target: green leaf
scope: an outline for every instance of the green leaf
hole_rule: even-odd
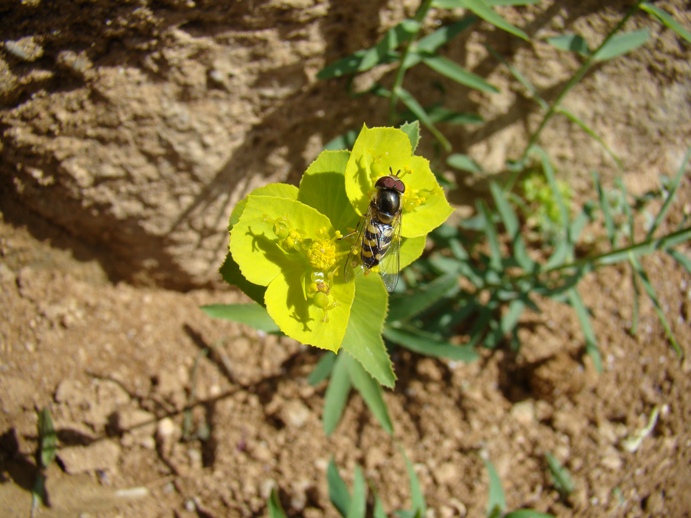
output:
[[[419,143],[420,139],[420,128],[419,121],[414,121],[411,123],[406,123],[400,126],[400,130],[404,132],[408,137],[410,141],[412,152],[414,153]]]
[[[353,487],[353,491],[347,516],[346,518],[365,518],[367,493],[366,483],[361,468],[356,464]]]
[[[667,253],[679,264],[689,273],[691,274],[691,257],[688,256],[676,250],[668,250]]]
[[[649,2],[643,2],[640,6],[641,9],[656,17],[666,26],[672,30],[689,43],[691,43],[691,33],[665,11],[654,5]]]
[[[401,101],[435,137],[447,152],[451,150],[451,144],[446,138],[435,126],[432,120],[425,110],[413,96],[403,88],[399,88],[394,92]]]
[[[494,58],[506,66],[509,71],[520,84],[527,90],[531,97],[545,112],[549,111],[550,107],[548,103],[543,99],[535,86],[516,68],[500,54],[495,51],[490,45],[485,45],[487,49]],[[513,164],[515,172],[523,172],[525,165],[522,160],[516,163],[509,163],[510,167]]]
[[[487,510],[487,516],[501,516],[506,508],[506,501],[500,478],[493,464],[489,460],[483,459],[489,476],[489,492]]]
[[[390,307],[387,322],[395,322],[409,319],[421,313],[445,297],[451,296],[459,290],[458,281],[458,275],[454,272],[439,277],[433,281],[425,284],[411,294],[407,294],[396,297],[392,296],[390,300]]]
[[[590,320],[587,310],[580,296],[575,287],[568,291],[569,302],[575,311],[582,329],[585,341],[586,351],[592,359],[597,372],[602,372],[602,361],[597,342]]]
[[[469,9],[475,14],[489,23],[500,29],[510,33],[529,42],[529,37],[525,32],[511,24],[489,7],[481,0],[458,0],[462,7]]]
[[[329,462],[327,469],[327,478],[330,500],[334,506],[342,516],[346,516],[350,507],[351,502],[351,498],[346,484],[340,475],[337,467],[332,456]]]
[[[343,134],[336,137],[330,141],[324,146],[324,150],[346,150],[351,149],[359,133],[359,129],[357,130],[350,130]]]
[[[579,34],[564,34],[559,36],[551,37],[546,39],[547,42],[558,49],[577,53],[583,56],[588,56],[590,53],[587,43]]]
[[[278,494],[275,488],[271,489],[270,497],[268,503],[268,510],[269,518],[287,518],[284,509],[283,509],[279,499]]]
[[[340,421],[351,387],[350,376],[348,370],[348,361],[345,354],[342,353],[338,355],[333,368],[331,378],[325,394],[324,405],[324,410],[322,420],[325,434],[328,436],[333,432]]]
[[[480,175],[484,173],[480,165],[467,155],[456,153],[449,155],[446,161],[449,166],[459,170],[466,171],[471,173]]]
[[[422,62],[432,69],[444,76],[460,84],[482,91],[492,93],[498,93],[499,89],[487,82],[479,76],[469,71],[452,61],[442,56],[434,55],[423,55]]]
[[[565,108],[560,106],[555,109],[555,111],[567,117],[571,121],[580,127],[583,131],[597,142],[614,161],[619,169],[623,169],[623,165],[620,159],[598,134],[583,121],[574,114]]]
[[[201,306],[201,310],[210,317],[231,321],[247,325],[255,329],[269,333],[274,333],[279,331],[278,327],[271,318],[265,308],[257,304],[216,304]]]
[[[654,233],[666,216],[675,198],[676,193],[679,187],[691,154],[691,145],[687,150],[680,166],[671,183],[669,190],[661,208],[654,220],[647,233],[646,239],[650,239]]]
[[[55,458],[57,450],[57,436],[54,427],[50,411],[46,406],[39,412],[38,427],[38,433],[40,445],[40,454],[41,468],[44,470],[48,468]]]
[[[674,336],[670,326],[664,314],[664,312],[654,289],[650,282],[647,274],[640,263],[637,257],[631,254],[630,261],[648,296],[653,304],[653,306],[664,329],[667,337],[679,358],[683,358],[683,351]]]
[[[393,425],[390,417],[388,413],[388,409],[382,395],[381,387],[378,382],[369,375],[363,368],[361,364],[350,356],[346,355],[346,359],[351,382],[360,394],[370,410],[387,433],[393,434]]]
[[[496,229],[492,220],[492,216],[485,202],[481,200],[477,202],[478,213],[482,215],[484,224],[483,228],[486,237],[490,252],[490,261],[489,265],[491,269],[497,272],[502,271],[502,258],[500,245]]]
[[[362,276],[356,276],[355,283],[356,291],[348,324],[342,346],[352,356],[359,361],[363,368],[381,384],[387,387],[393,388],[396,379],[392,364],[381,336],[387,310],[388,301],[387,292],[380,277],[375,275]]]
[[[376,518],[387,518],[387,517],[382,501],[379,497],[379,496],[375,494],[375,503],[373,517]]]
[[[384,337],[388,340],[414,352],[427,356],[447,359],[469,363],[478,359],[478,355],[475,351],[472,346],[462,345],[455,345],[440,340],[429,334],[414,328],[402,328],[386,327],[384,330]]]
[[[504,336],[510,335],[514,330],[527,304],[522,299],[515,299],[510,304],[507,312],[501,317],[500,326],[499,325],[501,331]]]
[[[422,53],[433,54],[442,46],[451,41],[454,37],[477,21],[477,18],[473,16],[467,16],[457,22],[447,25],[441,27],[435,31],[415,42],[411,49],[418,53]]]
[[[601,212],[602,212],[604,220],[606,232],[611,245],[615,248],[617,245],[617,238],[615,225],[611,214],[609,201],[600,181],[599,175],[594,171],[592,174],[595,185]]]
[[[554,482],[555,487],[562,497],[564,498],[573,492],[575,486],[568,470],[562,466],[559,462],[551,453],[547,452],[545,455],[549,470]]]
[[[405,451],[401,449],[402,454],[403,454],[410,483],[411,497],[413,507],[412,512],[416,516],[423,517],[426,513],[426,504],[423,492],[418,478],[415,472],[414,466],[413,464],[405,453]]]
[[[627,53],[641,46],[648,40],[649,34],[649,28],[639,30],[626,33],[616,34],[593,55],[594,61],[605,61]]]
[[[326,352],[322,356],[312,372],[311,373],[308,378],[308,383],[313,386],[315,386],[330,376],[333,370],[337,357],[336,353]]]

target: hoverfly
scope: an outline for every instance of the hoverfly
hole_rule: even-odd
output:
[[[355,243],[351,250],[351,256],[346,260],[344,276],[347,283],[355,274],[355,268],[361,265],[366,276],[371,269],[378,265],[386,288],[390,293],[394,290],[398,282],[400,266],[401,222],[401,214],[402,210],[401,197],[405,191],[405,186],[398,176],[390,169],[392,174],[378,179],[375,185],[376,191],[371,200],[366,213],[361,219],[356,230],[357,235]]]

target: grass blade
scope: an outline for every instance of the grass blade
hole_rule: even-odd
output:
[[[446,161],[449,166],[454,168],[460,170],[468,172],[475,174],[483,174],[483,171],[480,165],[477,164],[473,159],[466,155],[458,153],[454,153],[449,156]]]
[[[656,216],[654,221],[647,233],[646,239],[651,238],[655,231],[664,219],[666,216],[674,200],[675,196],[680,184],[690,157],[691,155],[691,147],[689,147],[686,152],[681,164],[681,165],[671,183],[671,187],[665,200],[659,212]]]
[[[271,490],[270,497],[268,503],[268,512],[269,518],[287,518],[284,510],[281,505],[276,489],[275,488]]]
[[[615,226],[610,209],[609,201],[600,181],[599,175],[594,171],[592,174],[598,196],[598,200],[603,217],[608,238],[612,247],[617,247],[617,238]]]
[[[654,16],[666,26],[672,30],[689,43],[691,43],[691,33],[680,24],[670,15],[667,12],[648,2],[643,2],[639,7],[643,10]]]
[[[331,374],[337,358],[337,355],[326,351],[322,356],[308,378],[308,383],[313,386],[328,378]]]
[[[448,153],[451,149],[451,145],[444,135],[436,128],[433,122],[425,110],[411,94],[402,88],[398,88],[396,91],[397,96],[401,101],[433,135],[442,145]]]
[[[423,492],[413,464],[403,450],[401,449],[406,464],[406,468],[410,484],[411,498],[413,508],[411,514],[414,516],[424,516],[426,512],[426,504]]]
[[[387,322],[393,322],[407,320],[421,313],[447,296],[453,296],[459,289],[457,275],[456,273],[448,273],[440,277],[418,289],[413,294],[413,296],[407,295],[400,297],[391,297],[389,311],[387,318]]]
[[[478,211],[483,217],[484,230],[490,250],[490,261],[489,265],[491,269],[497,272],[501,272],[503,270],[502,265],[502,258],[499,240],[496,229],[492,220],[492,216],[487,206],[481,199],[477,204]]]
[[[478,359],[478,355],[472,347],[455,345],[442,341],[431,335],[415,328],[401,328],[385,327],[383,333],[386,339],[407,349],[422,355],[439,358],[444,358],[456,361],[462,361],[468,363]]]
[[[342,516],[347,516],[350,507],[351,499],[347,486],[340,474],[332,456],[329,462],[327,469],[327,479],[329,495],[331,501],[334,506]]]
[[[333,369],[330,381],[325,394],[323,415],[322,419],[323,423],[324,431],[327,436],[332,433],[340,421],[351,387],[351,383],[348,368],[347,361],[345,353],[340,353],[336,359]]]
[[[477,21],[476,16],[467,16],[462,19],[454,23],[443,26],[432,33],[422,38],[415,43],[412,49],[418,53],[427,53],[431,54],[436,52],[439,48],[447,43],[460,33]]]
[[[493,464],[489,460],[483,459],[488,473],[489,481],[489,492],[487,508],[487,516],[502,516],[506,508],[506,501],[504,492],[500,478]]]
[[[269,333],[274,333],[279,332],[279,328],[273,321],[264,307],[257,304],[214,304],[202,306],[200,309],[206,314],[211,317],[235,322],[247,325],[255,329]]]
[[[550,452],[545,454],[547,462],[555,487],[562,497],[565,498],[575,489],[574,483],[567,469],[562,466],[559,462]]]
[[[590,320],[589,314],[580,296],[574,287],[568,291],[569,302],[576,312],[585,340],[586,352],[591,358],[597,371],[602,373],[602,361],[597,342]]]
[[[500,29],[510,33],[529,42],[529,38],[525,32],[511,24],[485,4],[482,0],[459,0],[461,6],[470,10],[476,15],[491,24]]]
[[[624,33],[616,34],[611,38],[593,55],[593,59],[600,62],[612,59],[615,57],[628,53],[642,45],[649,39],[649,29],[645,28],[640,30]]]
[[[691,258],[677,250],[668,250],[667,253],[679,264],[691,275]]]
[[[567,51],[574,52],[586,57],[591,53],[586,41],[579,34],[565,34],[548,38],[545,40],[557,49]]]
[[[422,62],[430,68],[449,79],[467,87],[490,93],[499,93],[499,89],[487,82],[479,76],[467,70],[456,63],[442,56],[434,55],[426,55],[422,57]]]
[[[505,66],[514,77],[528,92],[533,100],[546,112],[548,111],[550,107],[548,103],[542,98],[537,89],[530,81],[500,54],[495,51],[490,45],[484,45],[494,58]]]
[[[383,398],[381,386],[370,374],[366,372],[359,362],[349,355],[345,355],[347,362],[350,379],[353,385],[358,391],[373,414],[387,433],[393,434],[393,424],[389,415],[387,406]]]
[[[574,114],[565,108],[561,107],[557,107],[555,111],[567,117],[572,122],[579,126],[585,133],[595,140],[614,161],[619,169],[623,169],[623,165],[620,159],[604,141],[599,135]]]
[[[632,254],[630,257],[630,261],[647,294],[653,304],[654,309],[665,331],[665,334],[679,358],[683,358],[683,351],[673,335],[671,328],[665,316],[658,298],[654,289],[645,270],[644,270],[637,257]]]
[[[353,486],[353,491],[347,516],[346,518],[365,518],[366,508],[367,490],[365,480],[361,468],[356,465]]]

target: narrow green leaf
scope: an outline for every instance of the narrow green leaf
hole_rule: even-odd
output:
[[[408,457],[403,449],[401,449],[402,454],[403,454],[410,483],[411,498],[413,507],[412,512],[417,516],[423,517],[426,512],[426,504],[423,492],[413,464]]]
[[[492,93],[498,93],[499,89],[487,82],[479,76],[469,71],[452,61],[442,56],[434,55],[426,55],[422,57],[422,62],[432,69],[444,76],[460,84],[482,91]]]
[[[549,452],[545,454],[547,463],[556,488],[560,495],[564,498],[574,491],[575,486],[568,470],[562,466],[556,458]]]
[[[347,357],[344,353],[340,353],[337,358],[333,367],[331,378],[325,394],[324,403],[324,408],[322,420],[325,433],[328,436],[333,432],[340,421],[351,387],[351,383],[348,368],[348,362]]]
[[[360,467],[356,465],[353,486],[353,491],[347,516],[347,518],[365,518],[367,499],[367,490],[364,476]]]
[[[593,55],[593,59],[602,62],[627,53],[641,46],[648,40],[649,34],[649,28],[615,35]]]
[[[484,172],[479,164],[473,160],[473,159],[466,155],[458,153],[454,153],[449,156],[446,161],[449,166],[459,170],[470,172],[474,174],[484,174]]]
[[[451,145],[444,135],[438,130],[424,109],[412,95],[403,88],[398,88],[396,91],[397,96],[403,103],[433,135],[437,139],[447,152],[451,150]]]
[[[640,6],[640,8],[657,18],[666,26],[672,30],[689,43],[691,43],[691,33],[679,23],[670,15],[665,11],[654,5],[649,2],[643,2]]]
[[[502,271],[502,258],[500,245],[496,229],[492,220],[492,216],[487,206],[481,199],[477,204],[478,212],[484,217],[484,230],[487,240],[490,252],[490,268],[497,272]]]
[[[415,328],[400,328],[386,327],[384,330],[384,337],[388,340],[414,352],[427,356],[447,359],[469,363],[478,359],[478,355],[472,347],[465,345],[464,346],[454,345],[438,339],[431,335]]]
[[[412,49],[418,53],[427,53],[431,54],[436,52],[439,48],[450,41],[461,32],[472,25],[478,19],[473,16],[467,16],[456,22],[448,25],[445,25],[414,43]]]
[[[271,490],[270,497],[268,503],[268,510],[269,518],[287,518],[284,510],[280,502],[276,489],[275,488]]]
[[[324,147],[325,150],[347,150],[351,149],[358,135],[359,135],[360,129],[354,129],[348,131],[344,134],[336,137],[327,143]]]
[[[503,224],[509,236],[513,239],[518,234],[519,228],[519,223],[516,215],[505,197],[504,192],[495,181],[490,181],[490,191]]]
[[[659,300],[646,272],[640,263],[637,257],[631,254],[630,261],[653,305],[653,306],[664,329],[667,337],[679,358],[683,358],[683,351],[674,336],[670,326],[665,316]]]
[[[547,38],[546,41],[550,44],[558,49],[577,53],[583,56],[588,56],[590,53],[587,43],[579,34],[564,34],[555,37]]]
[[[386,512],[384,508],[383,503],[379,496],[375,494],[375,501],[373,517],[376,518],[387,518]]]
[[[691,274],[691,257],[688,256],[682,253],[677,250],[668,250],[667,253],[679,264],[689,273]]]
[[[329,462],[327,469],[327,480],[330,500],[334,506],[343,517],[347,516],[351,502],[350,494],[346,484],[339,473],[333,457],[332,457]]]
[[[608,238],[612,247],[617,247],[617,238],[615,226],[610,210],[609,201],[601,183],[599,176],[595,171],[592,174],[598,196],[598,200],[603,217]]]
[[[489,476],[489,492],[487,510],[487,516],[501,516],[506,508],[506,501],[504,492],[500,478],[493,464],[489,460],[483,459]]]
[[[360,363],[351,357],[346,355],[347,362],[350,379],[353,385],[358,391],[373,414],[387,433],[393,434],[393,425],[385,402],[383,398],[381,387],[362,367]]]
[[[485,4],[490,7],[501,6],[519,6],[530,5],[538,3],[541,0],[485,0]],[[432,7],[451,9],[464,7],[462,0],[433,0]]]
[[[39,412],[38,427],[38,432],[40,444],[40,455],[41,467],[43,470],[47,469],[54,459],[56,455],[58,442],[50,411],[46,406]]]
[[[515,299],[510,304],[507,312],[501,317],[500,326],[499,325],[501,331],[504,336],[509,336],[514,330],[527,304],[522,299]]]
[[[637,256],[647,255],[659,250],[666,250],[677,245],[688,242],[691,238],[691,227],[687,227],[666,235],[659,238],[646,240],[624,248],[620,248],[588,259],[588,261],[595,265],[600,266],[615,264],[623,261],[628,260],[630,254]]]
[[[415,152],[419,143],[420,139],[420,128],[419,121],[412,121],[414,122],[404,124],[399,127],[408,137],[410,141],[413,153]]]
[[[337,355],[330,352],[325,352],[321,357],[314,369],[308,377],[308,382],[311,386],[315,386],[324,380],[328,378],[331,374],[337,358]]]
[[[279,328],[273,321],[264,307],[253,303],[247,304],[216,304],[201,306],[200,309],[207,315],[211,317],[235,322],[247,325],[255,329],[269,333],[274,333],[279,332]]]
[[[593,361],[595,367],[598,372],[602,372],[602,361],[597,342],[590,320],[587,310],[582,300],[575,287],[568,291],[570,305],[574,308],[583,332],[585,341],[586,351]]]
[[[479,17],[498,28],[514,35],[529,42],[529,38],[525,32],[506,21],[506,20],[490,8],[486,3],[481,0],[460,0],[461,6],[470,10]]]
[[[514,77],[528,92],[533,100],[546,112],[550,109],[550,105],[543,99],[535,86],[516,68],[501,55],[494,50],[490,45],[484,45],[494,58],[505,66]],[[521,163],[517,163],[514,170],[521,171],[525,169],[525,164]]]
[[[447,296],[451,296],[459,290],[457,273],[449,273],[437,278],[433,281],[422,286],[413,292],[412,296],[408,294],[396,297],[392,296],[390,300],[390,307],[387,322],[395,322],[409,319],[421,313]]]
[[[619,169],[623,169],[623,165],[620,159],[598,134],[573,113],[563,107],[560,106],[555,109],[555,111],[567,117],[571,121],[580,127],[583,131],[597,142],[612,159],[616,164]]]
[[[675,198],[676,193],[679,187],[691,154],[691,145],[687,150],[680,166],[677,172],[672,180],[670,188],[661,208],[648,231],[646,237],[647,240],[652,237],[654,233],[666,216]]]

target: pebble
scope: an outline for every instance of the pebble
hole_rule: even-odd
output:
[[[120,448],[118,444],[110,440],[102,440],[87,446],[82,446],[64,447],[59,449],[57,454],[66,472],[72,475],[100,470],[104,471],[115,472],[120,454]]]

